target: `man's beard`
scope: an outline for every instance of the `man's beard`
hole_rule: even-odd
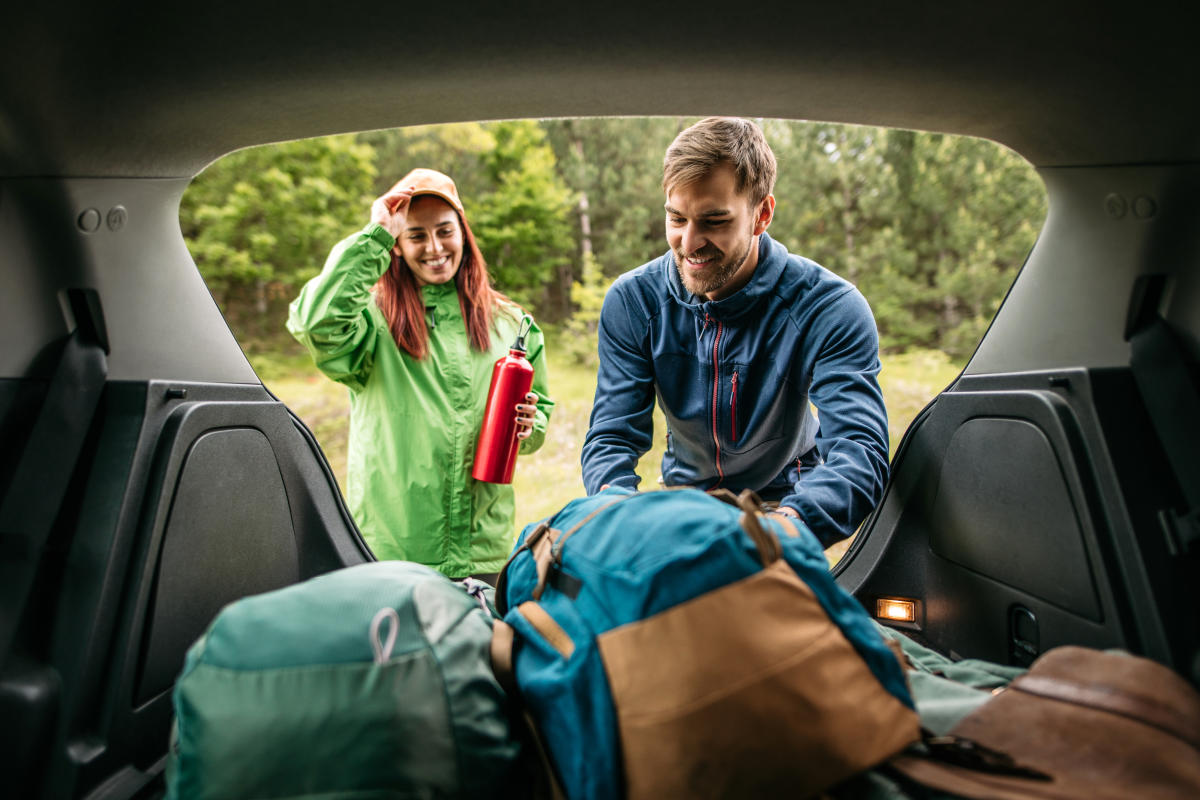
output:
[[[685,257],[680,250],[673,251],[679,276],[684,288],[693,295],[707,295],[719,289],[731,280],[750,255],[753,238],[747,241],[742,253],[732,258],[726,258],[724,252],[711,245],[691,255],[702,257],[715,256],[714,260],[698,276],[684,264]]]

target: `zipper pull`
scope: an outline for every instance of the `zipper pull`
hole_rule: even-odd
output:
[[[951,734],[944,736],[923,736],[922,741],[932,759],[989,774],[1013,776],[1042,781],[1052,780],[1052,776],[1030,767],[1016,763],[1012,757],[1006,753],[992,749],[972,740]]]
[[[469,595],[473,597],[485,612],[492,617],[492,612],[487,603],[485,592],[487,585],[483,582],[469,577],[462,580],[462,586]]]
[[[731,412],[731,442],[736,443],[738,437],[736,412],[738,380],[738,373],[735,369],[732,374],[731,383],[731,402],[730,406]]]

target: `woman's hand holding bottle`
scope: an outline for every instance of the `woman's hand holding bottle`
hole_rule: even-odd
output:
[[[519,404],[515,406],[516,411],[517,439],[522,440],[526,439],[532,434],[536,411],[536,404],[539,398],[535,392],[530,392],[525,395],[526,404]]]

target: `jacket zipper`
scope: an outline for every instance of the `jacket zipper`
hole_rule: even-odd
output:
[[[738,372],[734,370],[731,381],[731,442],[736,444],[738,436],[737,430],[736,407],[738,384]]]
[[[721,466],[718,430],[719,386],[719,375],[718,352],[719,343],[722,331],[722,324],[718,319],[713,349],[713,391],[712,414],[712,432],[715,450],[715,465],[719,479],[713,488],[718,488],[725,477]],[[708,319],[706,314],[706,325]]]

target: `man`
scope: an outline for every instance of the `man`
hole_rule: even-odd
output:
[[[775,159],[759,127],[743,119],[708,118],[682,132],[666,151],[663,180],[669,253],[621,276],[606,294],[599,325],[599,366],[595,401],[582,453],[583,478],[589,495],[609,485],[637,488],[636,463],[651,446],[653,405],[656,393],[667,420],[668,440],[661,467],[664,484],[757,491],[764,500],[779,502],[777,512],[801,519],[826,546],[849,536],[881,497],[888,472],[888,439],[885,407],[877,381],[879,368],[877,331],[869,306],[854,286],[810,260],[792,254],[765,234],[774,214]]]

